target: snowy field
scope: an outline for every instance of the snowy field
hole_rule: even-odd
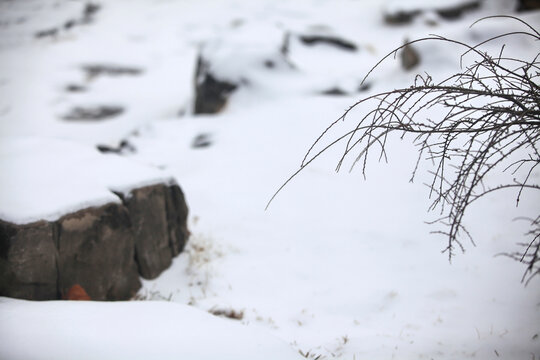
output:
[[[407,40],[435,33],[475,44],[502,32],[524,30],[522,24],[503,19],[490,19],[468,28],[480,16],[514,13],[514,1],[486,0],[481,8],[449,22],[430,10],[430,1],[320,0],[272,1],[167,0],[101,1],[91,20],[67,27],[69,20],[82,18],[85,1],[24,0],[0,2],[0,218],[21,224],[41,218],[50,220],[86,206],[118,201],[105,189],[129,187],[174,178],[185,192],[190,212],[191,240],[169,269],[153,281],[144,280],[136,301],[109,303],[83,302],[37,302],[0,298],[0,359],[380,359],[540,359],[540,279],[534,278],[526,287],[521,281],[525,266],[497,253],[513,252],[528,226],[512,219],[538,213],[540,196],[525,192],[517,209],[514,192],[501,192],[471,206],[464,220],[477,242],[448,262],[445,239],[429,233],[435,229],[424,222],[438,216],[428,212],[428,164],[423,164],[414,183],[408,183],[417,156],[413,145],[396,140],[389,143],[389,163],[371,161],[365,181],[360,170],[333,172],[342,148],[330,150],[293,180],[265,210],[270,197],[299,166],[306,151],[323,130],[361,97],[411,84],[416,73],[427,71],[437,80],[459,71],[460,49],[440,43],[426,43],[418,48],[422,64],[411,71],[403,70],[398,59],[390,58],[368,78],[369,89],[359,89],[363,77],[380,58]],[[197,56],[201,51],[216,60],[216,71],[242,84],[217,115],[193,115],[194,77]],[[355,53],[327,45],[305,46],[298,39],[298,34],[332,34],[358,45]],[[407,25],[389,26],[383,22],[383,11],[419,5],[429,8]],[[93,105],[119,109],[117,116],[97,121],[70,121],[71,109]],[[540,44],[513,37],[508,52],[529,58],[539,53]],[[278,53],[286,34],[290,34],[289,63],[264,66],[264,59]],[[98,64],[125,68],[124,74],[92,74],[87,67]],[[100,154],[95,146],[117,146],[123,139],[131,145],[120,154]],[[530,12],[517,15],[538,29],[540,12]],[[322,94],[337,87],[345,93],[340,96]],[[195,139],[209,141],[209,146],[194,146]],[[485,47],[498,52],[502,41]],[[34,36],[52,28],[56,33]],[[361,116],[359,108],[349,116]]]

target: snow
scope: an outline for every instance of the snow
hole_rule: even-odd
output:
[[[298,359],[297,354],[285,343],[273,338],[260,329],[250,329],[233,322],[218,318],[189,306],[164,302],[119,302],[115,303],[50,301],[41,303],[4,298],[0,298],[1,307],[8,308],[0,313],[0,333],[3,345],[0,349],[0,358],[5,359],[117,359],[121,358],[138,359],[147,359],[151,358],[170,359],[188,358],[196,360],[203,359],[265,359],[269,358],[282,359]],[[35,351],[37,346],[41,352]]]
[[[396,2],[304,0],[292,1],[103,1],[93,23],[59,31],[56,37],[37,39],[32,34],[80,16],[84,2],[31,0],[0,3],[0,49],[0,218],[18,223],[55,219],[70,211],[120,200],[112,193],[151,183],[177,181],[184,191],[190,210],[189,225],[192,235],[186,249],[158,279],[144,282],[138,297],[151,301],[108,303],[38,302],[0,299],[0,358],[18,359],[200,358],[277,359],[299,357],[353,359],[399,359],[540,358],[539,279],[522,285],[523,265],[497,254],[514,251],[528,225],[512,219],[537,212],[540,198],[533,192],[525,192],[517,209],[513,191],[491,195],[470,208],[465,220],[478,245],[465,243],[466,251],[448,262],[444,239],[428,233],[435,229],[423,222],[437,216],[426,212],[429,204],[425,163],[414,183],[407,183],[416,159],[415,147],[396,138],[388,144],[389,164],[370,162],[365,181],[360,171],[333,173],[341,148],[332,149],[295,178],[264,211],[269,198],[298,167],[306,151],[323,130],[361,97],[411,84],[417,71],[405,72],[391,56],[368,78],[369,90],[357,91],[365,74],[380,58],[405,41],[435,33],[473,44],[504,31],[524,30],[519,23],[496,18],[468,27],[479,17],[500,13],[513,14],[511,1],[484,1],[483,8],[453,22],[419,16],[410,26],[384,26],[382,13]],[[247,78],[219,115],[191,115],[196,58],[199,51],[216,61],[213,70],[231,80]],[[439,80],[458,70],[460,49],[443,43],[423,43],[417,45],[424,69]],[[69,122],[61,119],[72,107],[102,104],[122,105],[126,111],[117,117],[96,122]],[[315,33],[339,36],[358,45],[358,52],[345,52],[329,45],[303,46],[296,35]],[[142,69],[140,75],[86,77],[83,65],[108,64]],[[512,37],[505,51],[529,57],[538,53],[538,43]],[[278,58],[284,34],[291,33],[289,65],[266,68],[263,60]],[[115,145],[126,139],[137,151],[120,155],[98,153],[96,145]],[[218,309],[242,312],[241,320],[216,318],[204,313]],[[212,144],[203,148],[191,147],[196,137],[206,135]],[[531,24],[540,24],[539,12],[518,15]],[[348,93],[344,96],[323,96],[321,92],[337,87]],[[82,85],[87,91],[74,93],[64,91],[68,84]],[[351,122],[369,108],[360,106],[348,118]],[[486,47],[497,53],[503,40]],[[490,179],[505,181],[508,173]]]
[[[94,147],[66,140],[31,137],[14,137],[12,138],[1,138],[0,155],[0,167],[2,171],[0,178],[0,218],[13,223],[24,224],[42,220],[54,221],[63,215],[89,207],[122,202],[113,192],[127,194],[134,188],[161,183],[169,183],[174,182],[172,175],[162,170],[122,158],[116,155],[105,155],[100,153]]]

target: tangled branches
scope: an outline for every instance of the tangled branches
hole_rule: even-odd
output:
[[[429,185],[431,202],[430,210],[440,210],[441,216],[431,223],[442,225],[442,230],[434,231],[448,238],[445,250],[451,260],[456,248],[463,250],[462,238],[473,240],[462,221],[468,206],[490,193],[504,189],[515,188],[517,206],[524,191],[540,190],[540,185],[531,183],[531,175],[540,163],[539,143],[540,137],[540,54],[529,60],[504,56],[504,45],[496,57],[480,50],[482,45],[500,38],[519,36],[540,40],[540,32],[516,17],[502,16],[522,23],[527,31],[509,32],[489,39],[475,46],[440,36],[432,36],[412,41],[396,49],[379,61],[366,77],[386,59],[407,45],[418,42],[437,41],[459,45],[465,49],[461,57],[461,71],[437,83],[428,75],[417,75],[412,86],[381,93],[363,99],[353,105],[321,134],[304,157],[300,169],[285,182],[278,192],[296,175],[328,149],[340,143],[346,146],[337,165],[337,172],[348,158],[352,158],[353,167],[360,164],[365,177],[367,161],[374,151],[381,160],[386,158],[387,141],[395,134],[402,138],[412,135],[413,143],[418,146],[418,157],[411,177],[413,181],[422,160],[430,160],[434,165]],[[540,216],[530,220],[532,229],[522,251],[507,255],[527,263],[527,269],[524,278],[540,273]],[[354,125],[319,151],[315,150],[328,136],[330,130],[345,119],[351,110],[367,102],[370,109]],[[493,171],[507,171],[515,176],[513,182],[492,186],[486,185],[486,179]],[[464,58],[474,58],[467,67],[463,65]],[[425,115],[434,113],[437,118],[432,119]]]

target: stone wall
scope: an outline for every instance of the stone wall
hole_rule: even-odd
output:
[[[173,258],[182,251],[189,235],[186,223],[188,210],[182,191],[177,185],[160,184],[135,189],[122,199],[122,203],[112,203],[97,207],[85,209],[66,215],[54,222],[41,221],[23,225],[14,224],[0,220],[0,296],[4,296],[34,300],[49,300],[62,298],[74,284],[80,284],[93,300],[129,300],[141,286],[139,276],[149,279],[155,278],[171,264]]]

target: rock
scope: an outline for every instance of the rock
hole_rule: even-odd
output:
[[[79,93],[87,91],[87,88],[84,86],[76,84],[70,84],[65,87],[66,92]]]
[[[127,140],[121,140],[117,147],[113,146],[100,144],[95,147],[102,153],[112,153],[121,155],[130,153],[131,154],[136,152],[136,148],[135,147],[132,143]]]
[[[42,221],[23,225],[15,224],[0,220],[0,295],[33,300],[52,300],[68,296],[76,284],[82,287],[90,298],[97,300],[126,300],[132,298],[141,285],[139,277],[154,278],[170,266],[173,257],[182,251],[189,236],[187,225],[188,210],[182,190],[175,184],[158,184],[132,190],[123,200],[123,204],[111,203],[98,207],[87,208],[64,216],[53,222]]]
[[[170,266],[173,257],[177,255],[182,251],[189,236],[186,223],[188,212],[183,193],[178,185],[167,186],[162,184],[158,184],[137,189],[131,192],[125,200],[125,204],[129,211],[133,226],[135,242],[135,256],[141,276],[147,279],[153,279]]]
[[[298,38],[300,38],[301,42],[306,45],[311,46],[319,44],[328,44],[336,47],[343,50],[350,51],[357,51],[357,47],[354,43],[344,39],[338,37],[327,35],[302,35]]]
[[[134,237],[130,215],[125,207],[120,204],[108,204],[101,207],[85,209],[65,216],[58,220],[58,237],[57,241],[58,253],[58,280],[61,293],[66,294],[73,285],[79,284],[85,288],[91,298],[95,300],[126,300],[131,298],[140,287],[140,283],[134,253]]]
[[[100,5],[91,2],[87,2],[82,11],[81,17],[78,19],[70,19],[65,21],[62,26],[39,31],[34,34],[34,38],[38,38],[55,37],[60,34],[60,30],[68,31],[76,26],[81,25],[86,25],[92,23],[96,14],[98,13],[101,8]]]
[[[457,5],[441,8],[435,10],[438,15],[443,18],[449,20],[453,20],[458,19],[466,12],[478,9],[480,6],[480,1],[466,1],[459,4],[455,4]]]
[[[112,118],[120,115],[124,112],[124,108],[119,106],[111,105],[101,105],[103,106],[98,106],[76,107],[70,110],[69,113],[63,116],[63,120],[74,121],[91,121],[104,120]]]
[[[525,11],[536,10],[540,9],[540,0],[519,0],[518,2],[517,11]]]
[[[77,22],[76,20],[70,19],[72,20],[67,20],[64,24],[64,26],[63,26],[65,30],[68,30],[76,26]]]
[[[84,8],[81,21],[82,23],[87,24],[93,21],[94,17],[101,8],[100,5],[96,4],[97,3],[87,2]]]
[[[287,56],[289,35],[280,28],[263,23],[252,22],[243,25],[239,28],[225,30],[215,37],[207,39],[200,47],[199,53],[195,63],[194,86],[195,97],[192,109],[195,114],[214,114],[223,110],[234,92],[241,88],[252,93],[265,89],[278,86],[279,81],[274,81],[273,77],[279,77],[285,75],[295,68],[288,60]]]
[[[282,42],[280,48],[280,53],[281,53],[283,57],[287,59],[290,51],[290,42],[291,36],[290,32],[286,32],[283,36]]]
[[[35,38],[36,38],[55,37],[58,33],[58,29],[56,28],[52,28],[50,29],[39,31],[34,34]]]
[[[340,96],[348,95],[347,94],[347,92],[338,87],[334,87],[332,88],[331,88],[322,92],[323,95]]]
[[[85,72],[88,79],[93,79],[99,76],[136,76],[141,74],[144,72],[141,68],[130,66],[117,65],[107,64],[89,64],[82,67],[83,71]]]
[[[208,147],[213,144],[211,138],[210,134],[203,133],[198,135],[193,139],[191,146],[193,148],[203,148]]]
[[[406,44],[401,50],[400,55],[402,67],[406,70],[410,70],[417,66],[418,65],[420,61],[420,57],[417,51],[406,41],[405,44]]]
[[[220,112],[225,105],[230,94],[237,89],[238,85],[224,80],[219,79],[210,71],[208,62],[200,54],[197,61],[195,80],[195,95],[194,114],[212,114]]]
[[[358,86],[357,91],[362,92],[368,91],[371,88],[372,84],[370,83],[362,83]]]
[[[182,252],[189,237],[190,233],[187,227],[188,209],[183,192],[179,186],[174,184],[165,188],[167,192],[166,201],[167,220],[169,237],[169,242],[173,258]]]
[[[55,241],[54,225],[44,221],[23,225],[8,223],[0,220],[0,296],[5,296],[37,300],[58,299],[57,274],[57,251]]]
[[[427,11],[433,11],[446,20],[454,20],[460,18],[465,13],[479,8],[482,2],[478,0],[466,0],[464,1],[457,1],[452,5],[441,7],[411,8],[413,9],[401,9],[393,11],[386,11],[384,14],[384,20],[386,24],[393,25],[402,25],[411,23],[416,17]]]
[[[414,18],[421,14],[421,10],[402,11],[390,12],[384,13],[384,20],[386,24],[393,25],[401,25],[408,24],[412,22]]]
[[[125,204],[129,212],[133,225],[133,229],[135,241],[135,255],[139,271],[142,277],[148,279],[152,279],[158,276],[162,271],[170,266],[173,257],[170,244],[166,203],[167,191],[163,185],[155,185],[141,188],[132,191],[125,200]]]

